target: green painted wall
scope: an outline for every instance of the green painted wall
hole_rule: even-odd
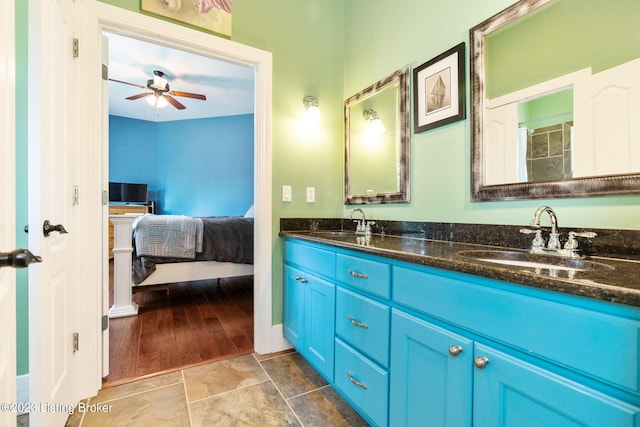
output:
[[[28,248],[28,236],[23,230],[28,221],[27,184],[28,177],[27,172],[27,70],[27,12],[28,2],[15,0],[16,56],[16,181],[16,248]],[[29,373],[28,357],[28,269],[16,270],[16,307],[17,317],[16,321],[17,327],[17,375],[23,375]]]
[[[234,3],[232,40],[273,52],[273,324],[282,323],[282,248],[277,237],[280,217],[346,217],[351,207],[343,206],[343,100],[407,64],[416,67],[463,41],[467,42],[467,67],[468,71],[468,32],[470,28],[510,5],[514,0],[457,0],[445,1],[405,0],[394,2],[379,0],[238,0]],[[538,205],[549,204],[557,211],[560,226],[606,228],[639,229],[638,212],[639,196],[470,203],[470,132],[469,119],[412,136],[411,165],[412,192],[410,204],[365,206],[366,217],[377,219],[526,225]],[[316,130],[302,127],[302,100],[305,95],[318,96],[323,123]],[[139,12],[139,0],[103,0],[107,3]],[[281,185],[293,185],[293,202],[280,202]],[[316,203],[306,204],[304,195],[306,186],[316,186]]]

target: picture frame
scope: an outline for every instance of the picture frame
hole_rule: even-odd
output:
[[[231,37],[232,21],[232,4],[233,0],[140,0],[141,10],[144,12],[164,17],[176,21],[184,23],[197,28],[202,29],[224,36]]]
[[[413,70],[414,106],[414,132],[417,133],[455,122],[466,118],[465,50],[465,41],[419,66]]]

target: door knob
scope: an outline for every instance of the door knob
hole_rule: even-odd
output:
[[[27,249],[17,249],[11,252],[0,252],[0,268],[3,267],[24,268],[29,266],[30,263],[35,262],[42,262],[42,258],[33,254]]]
[[[45,220],[43,224],[43,233],[45,237],[49,237],[50,233],[55,231],[60,233],[61,234],[65,234],[69,233],[67,232],[62,224],[54,225],[51,224],[49,220]]]

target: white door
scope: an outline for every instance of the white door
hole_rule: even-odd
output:
[[[2,1],[0,5],[0,181],[3,187],[0,193],[0,252],[13,251],[15,243],[15,130],[15,65],[14,42],[14,1]],[[16,403],[16,344],[15,271],[10,268],[0,268],[0,323],[2,330],[0,337],[0,403]],[[2,408],[0,412],[0,426],[16,426],[16,413]]]
[[[82,159],[83,148],[78,143],[81,133],[78,129],[84,126],[78,94],[82,80],[77,70],[80,62],[74,58],[74,16],[78,3],[71,0],[31,0],[29,8],[29,246],[32,252],[40,254],[44,262],[29,269],[29,338],[30,400],[48,409],[30,413],[30,424],[40,426],[63,426],[69,414],[60,408],[72,408],[82,397],[80,383],[89,380],[82,354],[77,352],[80,346],[89,347],[88,339],[76,341],[89,302],[80,300],[91,283],[85,278],[86,264],[99,254],[91,254],[92,244],[82,247],[83,241],[98,238],[90,235],[92,229],[85,229],[78,201],[76,174]],[[45,220],[56,228],[48,234],[44,228]]]

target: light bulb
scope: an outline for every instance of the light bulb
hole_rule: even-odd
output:
[[[155,95],[153,96],[149,96],[146,98],[149,105],[150,105],[155,108],[163,108],[167,106],[168,102],[163,95]]]

